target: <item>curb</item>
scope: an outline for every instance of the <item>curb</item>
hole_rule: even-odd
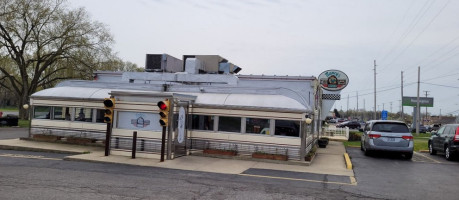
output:
[[[346,164],[347,169],[352,170],[353,167],[349,156],[347,153],[344,153],[344,157]]]
[[[189,155],[190,156],[195,156],[208,157],[224,159],[242,160],[249,161],[261,162],[270,163],[282,164],[291,165],[306,166],[310,166],[312,162],[312,160],[310,161],[294,161],[290,160],[286,161],[275,160],[265,159],[261,159],[253,158],[250,156],[245,155],[229,156],[220,155],[206,154],[198,152],[194,152]]]
[[[429,150],[419,150],[420,153],[429,153]]]
[[[84,152],[65,151],[63,150],[46,149],[27,147],[23,147],[4,145],[0,145],[0,149],[4,150],[8,150],[25,151],[42,152],[52,153],[69,154],[75,155],[78,154],[83,154]]]

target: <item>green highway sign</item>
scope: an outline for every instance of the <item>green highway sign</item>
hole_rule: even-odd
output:
[[[417,105],[417,97],[403,97],[402,101],[402,105],[405,106],[411,106],[416,107]],[[419,99],[419,103],[420,107],[433,107],[433,98],[427,97],[420,97]]]

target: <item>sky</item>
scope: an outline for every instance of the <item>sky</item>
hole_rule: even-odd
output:
[[[305,76],[313,76],[318,77],[321,72],[331,69],[342,70],[349,78],[349,85],[341,91],[342,99],[334,104],[334,108],[345,110],[360,109],[372,110],[375,106],[378,111],[384,109],[390,112],[399,112],[401,96],[401,75],[403,70],[403,95],[416,97],[417,93],[418,67],[420,68],[420,96],[434,97],[434,107],[428,109],[429,115],[459,115],[459,13],[459,1],[447,0],[254,0],[96,0],[70,0],[70,8],[84,7],[90,13],[91,19],[105,24],[115,39],[113,48],[123,60],[135,63],[140,67],[145,67],[145,54],[158,54],[165,53],[181,59],[182,55],[219,55],[242,68],[241,74]],[[376,63],[377,102],[374,107],[374,63]],[[412,114],[413,107],[404,106],[405,113]],[[420,111],[425,114],[425,107]]]

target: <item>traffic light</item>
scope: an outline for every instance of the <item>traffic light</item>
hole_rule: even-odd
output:
[[[163,101],[159,101],[157,104],[160,110],[159,115],[160,115],[160,119],[159,121],[160,125],[165,127],[168,126],[168,121],[169,109],[170,103],[168,99],[167,99]]]
[[[115,104],[115,99],[113,98],[105,98],[103,103],[105,108],[104,115],[104,122],[107,123],[112,123],[113,121],[114,110]]]

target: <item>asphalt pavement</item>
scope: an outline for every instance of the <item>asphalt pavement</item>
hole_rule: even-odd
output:
[[[399,154],[393,154],[381,153],[370,156],[365,156],[363,152],[358,148],[346,148],[346,150],[352,158],[354,169],[355,177],[358,183],[357,187],[345,187],[345,191],[361,194],[367,196],[378,197],[384,199],[457,199],[457,188],[459,177],[459,173],[454,173],[459,168],[459,161],[448,162],[440,156],[433,156],[426,153],[415,153],[412,160],[407,160]]]

